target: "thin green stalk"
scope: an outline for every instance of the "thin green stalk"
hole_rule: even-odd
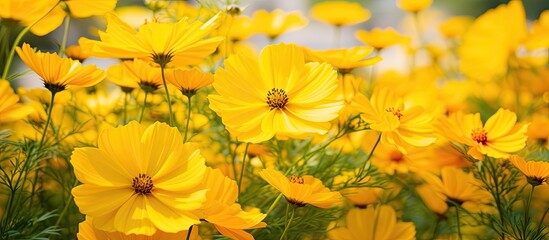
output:
[[[369,154],[363,165],[359,170],[358,177],[362,177],[362,173],[363,174],[368,162],[369,162],[373,154],[379,143],[382,136],[382,133],[380,133],[374,145],[369,153]]]
[[[281,192],[273,202],[265,214],[267,215],[274,210],[274,208],[283,195]]]
[[[524,220],[524,224],[523,231],[524,237],[526,237],[528,229],[529,221],[530,223],[530,218],[529,214],[531,202],[532,196],[533,194],[535,189],[535,185],[532,185],[531,191],[529,193],[525,207]]]
[[[414,20],[416,27],[418,36],[419,44],[420,44],[419,48],[421,48],[423,47],[425,42],[423,38],[423,27],[421,24],[420,17],[419,19],[419,14],[420,13],[417,12],[413,13]]]
[[[461,240],[462,240],[462,236],[460,223],[459,208],[458,206],[455,206],[456,213],[455,211],[456,218],[457,230],[458,239]]]
[[[22,39],[25,34],[37,23],[40,21],[47,15],[56,8],[60,1],[58,1],[48,12],[34,22],[23,29],[18,35],[13,43],[12,47],[8,56],[7,61],[4,67],[3,73],[1,78],[6,80],[15,54],[15,50],[19,43]]]
[[[248,150],[250,143],[248,142],[245,147],[242,163],[241,170],[238,181],[238,186],[239,195],[238,197],[240,203],[240,191],[245,168],[246,166],[246,159]]]
[[[61,44],[59,50],[59,54],[64,54],[65,52],[66,47],[69,33],[70,25],[70,21],[71,19],[69,15],[68,14],[65,18],[64,31]]]
[[[69,191],[69,195],[65,202],[65,207],[64,207],[55,224],[55,226],[59,226],[70,205],[71,200],[72,202],[73,196]],[[77,182],[71,185],[74,187],[77,185]]]
[[[124,102],[123,119],[123,124],[126,125],[127,123],[127,106],[129,94],[126,92],[125,91]]]
[[[285,239],[287,239],[286,235],[289,228],[290,227],[294,217],[296,208],[292,206],[292,210],[291,215],[289,220],[285,222],[285,228],[280,238],[280,240]],[[289,203],[288,205],[290,205]]]
[[[166,93],[168,106],[169,110],[169,124],[170,126],[174,126],[175,122],[173,118],[173,113],[171,105],[171,101],[169,92],[165,78],[165,67],[162,63],[161,65],[161,74],[164,87]]]
[[[184,134],[184,143],[187,142],[187,136],[190,122],[192,110],[191,112],[191,97],[189,96],[187,96],[188,102],[187,108],[188,106],[187,117],[186,124]]]
[[[47,119],[41,139],[40,144],[40,148],[41,148],[44,142],[46,133],[51,120],[52,111],[54,104],[54,100],[56,93],[55,91],[50,91],[51,93],[51,99],[47,114]]]
[[[341,30],[341,26],[335,26],[334,31],[334,48],[339,48],[340,46]]]
[[[236,161],[237,150],[239,146],[238,140],[236,140],[235,147],[234,151],[231,154],[232,166],[234,179],[235,181],[237,180],[237,176]],[[230,152],[231,146],[230,140],[228,141],[229,145],[228,148]]]
[[[186,237],[186,240],[189,240],[192,233],[192,230],[194,225],[191,225],[188,230]]]
[[[145,91],[145,95],[142,108],[141,111],[139,119],[139,123],[141,123],[142,120],[144,115],[144,111],[146,107],[146,105],[148,93],[149,92]]]

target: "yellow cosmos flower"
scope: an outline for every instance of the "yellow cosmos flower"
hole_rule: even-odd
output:
[[[183,231],[176,233],[169,233],[158,231],[151,236],[131,234],[128,235],[120,232],[111,232],[100,230],[94,227],[92,223],[93,222],[92,218],[87,216],[85,221],[80,223],[78,226],[79,230],[77,234],[77,239],[80,240],[154,240],[158,239],[165,240],[178,240],[185,239],[188,231]],[[192,231],[190,239],[196,239],[197,231]]]
[[[130,92],[134,89],[139,87],[140,80],[135,75],[135,74],[130,71],[124,62],[123,62],[109,66],[106,72],[107,77],[105,78],[109,81],[119,86],[125,92]]]
[[[33,33],[37,33],[40,35],[44,35],[54,30],[61,25],[66,17],[69,16],[75,18],[85,18],[93,16],[101,16],[113,10],[116,6],[117,0],[96,0],[92,1],[88,0],[62,0],[60,1],[55,1],[58,5],[35,25],[31,30]]]
[[[472,17],[468,16],[457,16],[447,19],[446,21],[439,25],[439,30],[442,35],[447,38],[461,38],[466,32],[468,30],[474,19]]]
[[[346,214],[346,226],[340,226],[328,232],[329,239],[340,240],[353,240],[357,239],[372,240],[390,240],[397,239],[402,240],[415,239],[416,232],[414,223],[397,221],[397,216],[395,210],[390,206],[386,205],[382,205],[375,207],[371,204],[367,209],[353,208]]]
[[[361,118],[367,123],[371,129],[381,132],[381,143],[393,145],[402,153],[407,154],[409,149],[415,146],[428,146],[436,140],[432,135],[431,124],[431,116],[426,113],[423,108],[419,106],[405,107],[402,99],[398,97],[387,88],[375,88],[369,101],[362,93],[356,96],[353,105],[361,113]]]
[[[59,0],[2,0],[0,3],[0,19],[2,19],[2,23],[11,22],[24,26],[28,26],[39,20],[30,30],[33,34],[40,36],[46,35],[61,25],[63,19],[56,18],[54,19],[45,19],[47,18],[39,19],[44,16],[53,8],[58,4]],[[59,8],[55,8],[49,15],[54,14],[63,14],[63,10]]]
[[[243,230],[247,229],[261,228],[267,226],[262,220],[267,216],[259,212],[247,211],[243,211],[238,203],[235,203],[238,196],[238,188],[235,181],[227,177],[218,169],[214,169],[208,168],[205,174],[204,187],[208,189],[206,196],[206,201],[199,210],[195,211],[196,215],[201,219],[213,224],[218,231],[225,236],[235,239],[254,239],[252,235]]]
[[[157,122],[147,128],[132,120],[128,125],[103,131],[98,140],[98,147],[76,148],[70,158],[77,178],[82,184],[72,190],[75,202],[81,212],[93,218],[93,225],[100,230],[121,232],[125,234],[138,234],[150,236],[159,231],[174,233],[189,229],[189,227],[200,222],[198,217],[191,212],[199,208],[205,200],[206,191],[200,187],[206,168],[204,159],[200,154],[197,147],[191,144],[184,144],[180,132],[175,128],[170,127],[166,124]]]
[[[428,207],[436,213],[443,214],[448,210],[448,200],[450,200],[469,210],[479,209],[479,206],[490,201],[491,195],[480,187],[481,183],[474,177],[472,173],[467,173],[460,169],[454,166],[448,166],[441,169],[440,178],[432,174],[423,174],[426,184],[420,185],[416,190]]]
[[[86,48],[79,45],[74,45],[67,47],[64,52],[65,52],[66,56],[74,60],[77,60],[82,63],[84,61],[90,57],[89,49],[86,49]]]
[[[537,161],[529,161],[527,162],[519,156],[513,155],[509,157],[509,159],[513,165],[521,171],[527,178],[528,182],[534,186],[540,185],[548,182],[549,176],[549,162]]]
[[[513,0],[506,5],[501,5],[495,9],[489,10],[474,21],[463,38],[463,44],[459,47],[458,51],[460,59],[460,70],[469,78],[481,81],[489,81],[502,76],[507,73],[507,69],[509,57],[513,55],[517,48],[527,35],[525,12],[522,2],[517,0]]]
[[[388,145],[381,142],[377,147],[371,161],[372,165],[376,166],[380,172],[386,173],[392,175],[398,173],[403,173],[423,171],[433,166],[429,163],[432,161],[430,154],[430,149],[414,147],[408,149],[408,153],[406,155],[400,151],[393,145]]]
[[[359,3],[348,2],[344,1],[328,1],[315,4],[311,9],[310,13],[312,17],[319,21],[325,22],[332,25],[337,26],[352,25],[364,22],[370,19],[371,15],[369,11],[361,6]]]
[[[314,133],[319,134],[324,134],[330,129],[330,121],[336,118],[343,104],[343,100],[337,100],[336,91],[338,84],[337,72],[328,64],[315,62],[305,63],[303,50],[295,45],[280,44],[267,46],[260,54],[259,61],[251,57],[240,55],[233,55],[225,61],[226,69],[220,69],[216,72],[213,86],[219,95],[209,95],[210,106],[222,119],[229,132],[241,141],[256,143],[268,140],[276,134],[287,136],[297,136]]]
[[[413,13],[416,13],[428,7],[432,4],[433,0],[397,0],[397,7],[405,11]]]
[[[176,87],[181,91],[183,95],[190,97],[196,94],[199,89],[209,85],[214,81],[214,77],[211,73],[205,72],[195,68],[186,70],[180,69],[168,69],[165,73],[166,82],[167,81]]]
[[[254,28],[255,32],[260,33],[266,34],[269,38],[274,39],[286,32],[298,30],[298,29],[302,28],[308,24],[307,19],[302,16],[300,12],[286,12],[280,9],[276,9],[271,12],[267,12],[266,10],[259,10],[253,13],[253,20]]]
[[[19,101],[19,96],[15,94],[8,81],[0,79],[0,117],[0,124],[5,123],[16,121],[22,119],[28,115],[34,112],[32,108],[18,103]]]
[[[190,23],[185,19],[175,23],[168,23],[150,22],[139,27],[139,31],[135,31],[131,26],[120,20],[115,14],[107,14],[107,28],[105,32],[101,31],[99,33],[100,41],[90,40],[84,40],[83,43],[91,45],[91,52],[92,56],[100,57],[132,59],[135,58],[148,59],[157,63],[162,66],[171,63],[178,66],[183,66],[201,63],[205,57],[214,52],[217,46],[223,39],[222,37],[215,37],[204,40],[202,39],[205,37],[217,27],[219,20],[219,15],[215,15],[208,22],[204,23],[197,21]]]
[[[144,61],[137,59],[132,60],[134,61],[124,61],[122,64],[127,71],[130,75],[128,79],[134,82],[137,82],[142,89],[146,92],[152,92],[158,89],[163,84],[161,72],[161,68],[153,66]],[[120,71],[125,71],[124,69]]]
[[[80,62],[72,59],[59,57],[56,53],[44,53],[40,51],[36,52],[31,48],[29,44],[24,43],[21,49],[19,46],[16,50],[23,62],[43,79],[45,87],[54,92],[58,92],[63,90],[68,86],[76,86],[87,87],[95,85],[105,78],[105,74],[103,70],[97,68],[93,65],[82,66]]]
[[[549,48],[549,10],[544,10],[540,15],[537,21],[532,24],[531,31],[524,44],[527,50],[533,50],[541,48]]]
[[[528,128],[527,135],[529,140],[535,140],[537,143],[546,148],[549,149],[549,128],[546,127],[549,126],[549,117],[545,114],[536,114],[532,116],[531,123]]]
[[[394,45],[399,44],[405,44],[410,42],[410,38],[403,36],[393,29],[394,28],[389,27],[384,29],[375,28],[370,31],[363,30],[359,30],[355,33],[355,37],[361,42],[374,48],[378,50],[381,50]]]
[[[368,46],[359,46],[353,47],[340,49],[320,50],[306,50],[306,58],[312,61],[325,62],[330,64],[342,72],[347,73],[358,67],[370,66],[380,61],[382,57],[376,56],[366,58],[373,53],[373,48]]]
[[[524,148],[527,137],[526,132],[529,125],[515,126],[517,118],[516,114],[508,110],[500,108],[494,115],[489,118],[483,126],[479,113],[473,114],[465,114],[458,112],[447,117],[440,118],[435,124],[438,132],[449,140],[469,146],[468,154],[479,160],[483,160],[484,155],[496,158],[508,158],[509,153],[516,152]]]
[[[326,188],[320,180],[309,175],[301,176],[301,177],[294,175],[288,178],[281,172],[271,168],[260,170],[259,175],[272,186],[282,193],[288,202],[298,207],[302,207],[308,204],[321,208],[330,208],[342,202],[342,197],[339,192],[331,192],[330,189]]]

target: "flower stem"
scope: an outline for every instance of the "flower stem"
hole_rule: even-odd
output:
[[[170,126],[174,126],[175,122],[173,118],[173,114],[171,105],[171,101],[169,92],[165,78],[165,67],[162,63],[161,65],[161,74],[165,91],[166,93],[168,105],[169,111],[169,124]]]
[[[61,44],[59,49],[59,53],[62,54],[66,55],[65,51],[67,43],[70,26],[70,21],[71,19],[69,15],[67,15],[65,19],[64,30],[64,31]]]
[[[289,228],[290,227],[294,217],[296,208],[292,206],[292,211],[290,217],[290,218],[285,224],[285,228],[280,238],[280,240],[285,239],[287,239],[286,235]],[[290,205],[289,203],[288,205]]]
[[[64,207],[55,224],[55,226],[59,226],[70,205],[71,200],[72,202],[73,196],[71,192],[69,192],[69,195],[65,203],[65,207]],[[73,188],[77,185],[77,181],[73,184]]]
[[[341,26],[335,26],[334,31],[334,48],[339,48],[340,46],[341,30]]]
[[[535,188],[535,185],[531,185],[532,187],[530,192],[529,193],[525,207],[524,217],[524,221],[523,234],[525,238],[527,235],[528,227],[530,222],[530,218],[529,214],[531,202],[532,196],[534,192]]]
[[[239,201],[240,203],[240,192],[242,180],[243,177],[246,164],[246,159],[248,150],[250,143],[248,142],[245,147],[242,163],[241,170],[238,181]]]
[[[265,214],[268,215],[274,208],[283,195],[281,192],[273,202]]]
[[[51,12],[56,8],[60,1],[58,1],[52,8],[41,17],[34,22],[23,29],[18,35],[13,43],[12,48],[11,48],[8,56],[7,61],[4,67],[3,73],[1,78],[3,79],[7,79],[7,76],[13,60],[13,58],[15,54],[15,50],[19,43],[22,39],[25,34],[37,23],[40,21]]]
[[[362,173],[363,174],[368,162],[369,162],[372,156],[380,141],[382,134],[383,133],[380,133],[374,145],[369,153],[369,154],[363,165],[360,169],[358,174],[358,178],[363,178],[362,177]],[[361,180],[363,179],[359,179]]]
[[[146,107],[148,93],[149,92],[145,91],[145,95],[142,108],[141,111],[139,121],[140,124],[142,120],[144,115],[144,111]]]
[[[128,97],[129,95],[126,91],[124,98],[124,102],[123,123],[125,126],[127,123],[127,109]]]
[[[43,133],[40,141],[40,146],[41,148],[44,142],[46,133],[51,120],[52,111],[54,104],[54,100],[56,93],[55,91],[50,91],[51,93],[51,99],[50,104],[48,107],[47,118]]]
[[[459,207],[457,206],[455,206],[456,213],[455,211],[456,218],[457,230],[458,239],[461,240],[462,240],[462,237],[460,224]]]
[[[192,230],[194,225],[191,225],[188,230],[186,237],[186,240],[189,240],[192,233]]]
[[[190,121],[191,117],[191,96],[187,96],[188,102],[188,106],[187,117],[185,129],[184,134],[184,143],[187,142],[187,136],[189,128]]]

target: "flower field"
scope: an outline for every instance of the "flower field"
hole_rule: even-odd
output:
[[[403,16],[403,27],[358,27],[382,12],[369,9],[363,1],[306,1],[307,11],[260,9],[251,2],[214,0],[179,1],[161,0],[129,1],[107,0],[0,0],[0,235],[0,239],[162,239],[338,239],[377,240],[416,239],[549,239],[549,9],[527,19],[526,0],[503,1],[476,17],[436,13],[443,6],[432,0],[391,0],[391,6]],[[308,44],[285,37],[292,34],[304,36]],[[318,48],[322,41],[329,41],[331,47]]]

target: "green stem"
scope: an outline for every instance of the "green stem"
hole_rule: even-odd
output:
[[[358,178],[361,178],[363,174],[368,162],[369,162],[372,156],[380,141],[382,134],[383,133],[380,133],[373,147],[369,153],[369,154],[363,165],[360,169],[358,174]],[[361,180],[363,179],[359,179]]]
[[[459,207],[457,206],[455,206],[456,213],[455,211],[456,218],[457,230],[458,239],[461,240],[462,240],[462,237],[460,224]]]
[[[47,119],[42,136],[40,142],[40,148],[41,148],[44,142],[46,133],[51,120],[52,111],[54,104],[54,100],[56,93],[57,92],[51,91],[51,99],[47,114]]]
[[[141,123],[142,120],[144,115],[144,111],[146,107],[146,105],[148,93],[149,92],[145,91],[145,95],[142,108],[141,111],[139,119],[139,123]]]
[[[335,26],[334,31],[334,48],[339,48],[340,46],[341,30],[341,26]]]
[[[292,212],[289,220],[286,222],[284,231],[283,232],[280,238],[280,240],[288,238],[286,236],[288,229],[289,231],[289,227],[290,227],[294,217],[296,208],[292,206]]]
[[[187,142],[187,136],[190,122],[191,116],[191,97],[189,96],[187,96],[188,102],[188,106],[187,117],[185,129],[184,134],[184,143]]]
[[[161,65],[161,74],[164,87],[166,93],[168,106],[169,110],[169,124],[170,126],[174,126],[175,122],[173,118],[173,114],[171,105],[171,101],[169,92],[165,78],[165,72],[164,74],[165,67],[162,63]]]
[[[245,147],[242,163],[241,170],[238,181],[239,201],[240,203],[240,191],[245,168],[246,164],[246,161],[247,153],[250,143],[248,142]]]
[[[34,22],[23,29],[18,35],[13,43],[13,44],[6,62],[3,73],[1,78],[3,79],[7,79],[7,76],[13,60],[13,58],[15,54],[15,50],[19,43],[23,37],[32,27],[46,16],[56,8],[60,1],[58,1],[48,12]]]
[[[123,123],[125,126],[127,123],[127,106],[128,98],[129,94],[126,92],[125,91],[124,102]]]
[[[186,240],[189,240],[192,233],[192,230],[194,225],[191,225],[188,230],[186,237]]]
[[[524,224],[523,231],[524,237],[526,237],[528,229],[529,221],[530,223],[530,218],[529,214],[531,202],[532,196],[533,194],[535,189],[535,185],[532,185],[531,191],[529,193],[525,207],[524,220]]]
[[[420,17],[419,19],[419,14],[420,13],[417,12],[413,13],[414,20],[417,30],[418,37],[419,43],[420,44],[419,48],[421,48],[424,46],[425,42],[423,38],[423,27],[421,24]]]
[[[66,200],[65,205],[55,224],[55,226],[59,226],[64,216],[68,210],[68,209],[73,198],[73,196],[69,191],[69,195],[67,199]],[[77,181],[74,185],[73,183],[73,188],[77,185]]]
[[[68,14],[65,18],[64,31],[61,44],[59,50],[59,54],[65,54],[66,56],[65,51],[66,47],[69,33],[70,25],[70,19],[71,19],[69,15]]]
[[[274,208],[283,195],[281,192],[273,202],[265,214],[267,215],[274,210]]]

